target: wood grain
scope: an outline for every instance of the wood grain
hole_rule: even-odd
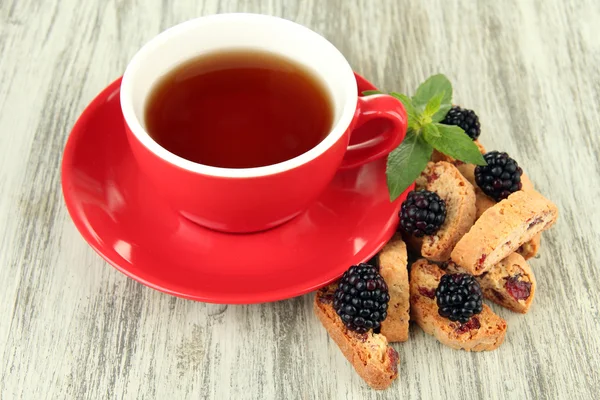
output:
[[[494,399],[593,399],[600,391],[600,256],[600,213],[597,200],[600,196],[600,2],[592,0],[454,1],[343,0],[315,1],[207,0],[203,1],[115,0],[3,0],[0,4],[0,298],[0,399],[231,399],[427,399],[431,398]],[[541,255],[531,263],[538,279],[538,294],[529,314],[522,316],[494,307],[509,323],[506,343],[494,353],[470,354],[446,348],[413,326],[408,343],[395,345],[401,356],[399,380],[386,392],[373,392],[359,379],[311,312],[312,295],[272,304],[245,306],[207,305],[166,296],[130,280],[107,265],[85,244],[67,215],[60,191],[60,163],[63,146],[77,117],[98,92],[122,73],[129,59],[142,44],[163,29],[196,16],[231,11],[257,12],[282,16],[308,26],[330,39],[347,57],[355,69],[386,90],[411,91],[431,73],[444,72],[454,82],[455,102],[478,111],[483,127],[482,141],[488,149],[507,150],[525,169],[540,191],[555,201],[561,211],[560,223],[543,237]]]

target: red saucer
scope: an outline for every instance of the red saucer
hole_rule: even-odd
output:
[[[333,281],[352,265],[370,259],[394,233],[398,220],[397,214],[404,195],[393,203],[389,202],[385,176],[385,160],[379,160],[356,169],[339,172],[323,196],[307,211],[286,224],[268,231],[245,235],[226,234],[209,230],[189,222],[171,209],[153,187],[141,176],[130,151],[124,129],[119,100],[120,79],[114,82],[95,98],[78,120],[67,142],[62,165],[62,186],[67,207],[76,226],[87,242],[107,261],[124,274],[152,288],[177,296],[199,301],[221,303],[253,303],[279,300],[305,294]],[[373,85],[356,74],[359,91],[374,89]]]

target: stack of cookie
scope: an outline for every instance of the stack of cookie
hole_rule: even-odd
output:
[[[380,389],[388,387],[397,376],[398,354],[388,343],[408,341],[409,318],[448,347],[470,351],[496,350],[504,340],[507,324],[486,305],[477,300],[477,295],[515,312],[526,313],[531,306],[536,289],[535,277],[526,260],[536,255],[539,249],[541,233],[555,223],[558,213],[556,206],[536,191],[528,177],[522,174],[518,188],[502,195],[502,199],[490,195],[490,189],[484,190],[483,178],[476,176],[475,166],[458,161],[435,151],[428,165],[416,182],[416,191],[423,190],[437,194],[445,206],[445,220],[433,234],[412,235],[404,229],[389,242],[375,259],[389,292],[387,314],[378,328],[359,333],[352,329],[350,316],[342,314],[345,319],[340,318],[340,300],[335,305],[336,284],[318,291],[314,305],[315,312],[331,336],[362,378],[373,388]],[[444,275],[468,277],[479,287],[473,289],[474,296],[467,314],[459,309],[455,318],[444,317],[440,305],[440,282]],[[415,253],[417,261],[408,266],[407,245],[409,250]],[[485,148],[476,142],[483,154]],[[496,189],[503,190],[497,183]]]

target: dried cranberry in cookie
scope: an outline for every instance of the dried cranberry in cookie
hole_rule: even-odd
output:
[[[516,300],[528,300],[531,296],[532,282],[522,280],[522,275],[518,274],[517,275],[506,277],[504,287],[509,295]]]

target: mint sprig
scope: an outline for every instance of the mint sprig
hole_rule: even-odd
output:
[[[387,184],[391,201],[395,200],[414,182],[425,168],[430,158],[434,148],[438,151],[461,161],[478,165],[487,165],[478,148],[461,127],[441,124],[452,105],[452,96],[453,92],[451,82],[442,74],[437,74],[429,78],[418,87],[414,96],[410,97],[394,91],[389,94],[401,101],[408,115],[408,129],[404,141],[388,156],[386,172],[387,178]],[[364,91],[363,95],[377,94],[382,92],[376,91]]]

